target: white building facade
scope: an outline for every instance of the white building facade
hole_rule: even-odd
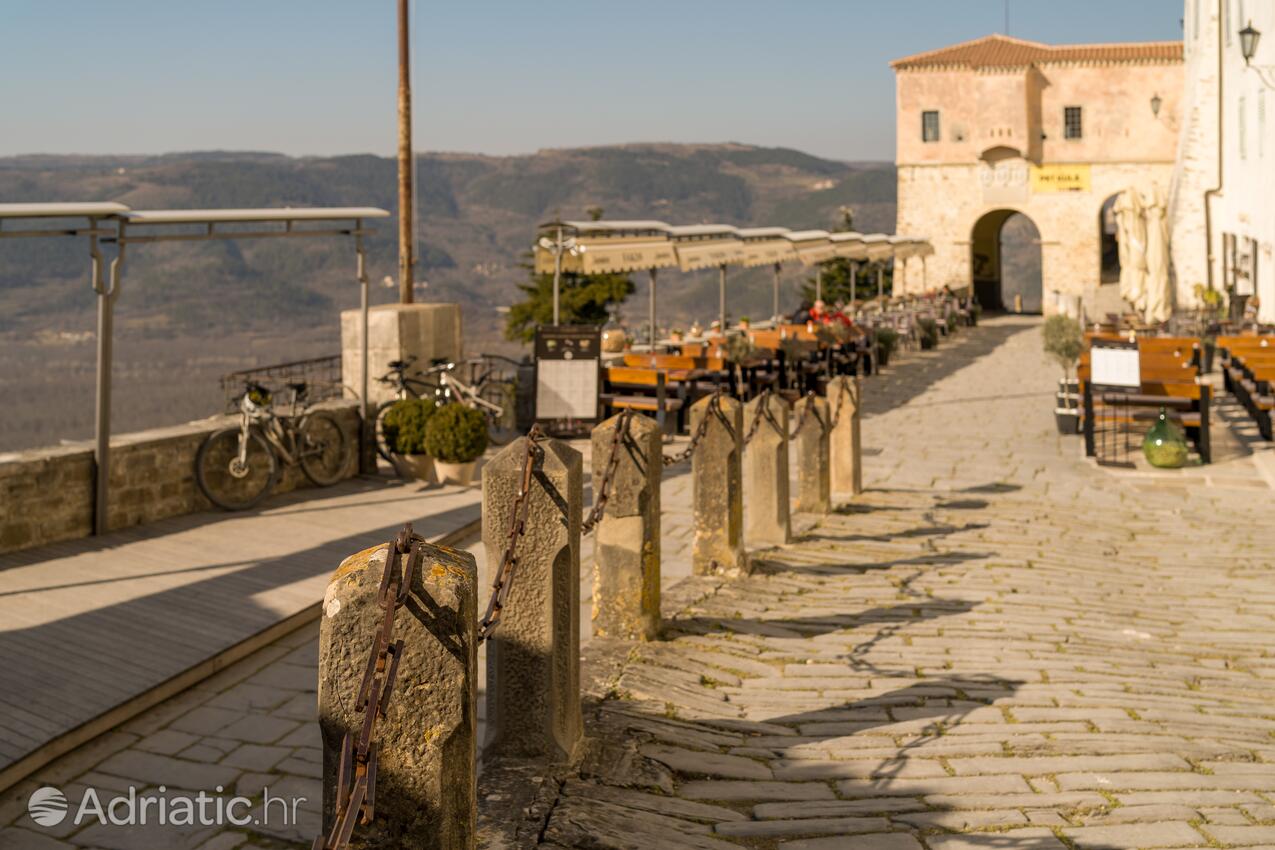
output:
[[[1178,308],[1195,305],[1194,286],[1201,284],[1233,295],[1258,297],[1260,320],[1275,322],[1275,142],[1275,116],[1268,115],[1275,106],[1275,3],[1268,0],[1186,0],[1184,9],[1185,77],[1182,127],[1170,201],[1171,249]],[[1243,51],[1256,40],[1255,49],[1247,62]],[[1251,27],[1249,39],[1240,32]]]

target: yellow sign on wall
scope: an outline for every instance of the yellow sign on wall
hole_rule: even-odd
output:
[[[1030,170],[1030,186],[1033,194],[1042,194],[1062,192],[1090,192],[1090,165],[1050,164],[1051,165],[1032,166]]]

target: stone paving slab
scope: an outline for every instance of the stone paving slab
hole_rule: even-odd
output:
[[[1099,470],[1082,460],[1079,439],[1052,432],[1052,366],[1040,355],[1037,323],[1001,318],[957,337],[937,352],[906,356],[889,374],[867,383],[864,439],[868,490],[781,549],[759,553],[757,574],[734,581],[693,577],[665,590],[666,639],[637,647],[590,644],[587,728],[597,752],[548,799],[539,847],[931,850],[1275,846],[1275,587],[1269,581],[1275,530],[1251,489],[1204,482],[1185,490]],[[0,848],[160,847],[238,850],[305,846],[316,825],[319,753],[314,712],[314,634],[304,628],[44,769],[38,779],[69,791],[225,779],[235,791],[260,799],[265,790],[307,797],[295,826],[140,833],[40,828],[25,815],[27,788],[0,798]],[[666,551],[688,480],[667,481]]]

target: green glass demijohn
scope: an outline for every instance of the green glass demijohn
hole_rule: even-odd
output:
[[[1147,433],[1142,444],[1142,449],[1145,457],[1152,466],[1160,468],[1179,468],[1185,465],[1188,457],[1188,447],[1183,431],[1166,417],[1166,409],[1162,405],[1156,422]]]

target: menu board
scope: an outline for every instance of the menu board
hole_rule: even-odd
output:
[[[1095,340],[1091,349],[1091,382],[1096,386],[1138,389],[1141,385],[1139,352],[1136,343],[1128,343]]]
[[[598,326],[541,326],[537,331],[535,346],[536,374],[536,420],[543,422],[570,421],[576,423],[596,421],[599,417],[601,334]]]

